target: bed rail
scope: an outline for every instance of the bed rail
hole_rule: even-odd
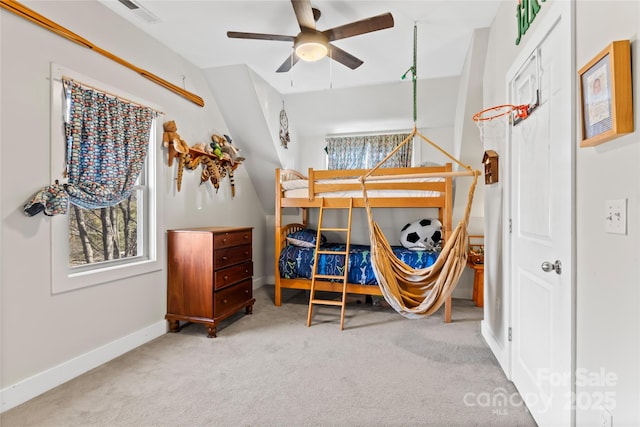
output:
[[[365,182],[366,190],[415,190],[443,192],[447,191],[446,175],[457,173],[451,171],[451,163],[443,166],[407,168],[385,168],[376,170]],[[358,191],[362,190],[361,177],[370,171],[366,169],[342,170],[316,170],[309,168],[308,173],[309,200],[312,201],[323,193],[329,192]],[[433,178],[432,182],[419,182],[411,181],[420,178]]]
[[[305,180],[308,178],[296,170],[290,169],[280,169],[280,182],[283,182],[289,180],[296,179],[300,179]]]

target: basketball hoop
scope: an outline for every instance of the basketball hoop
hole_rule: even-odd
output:
[[[488,145],[493,146],[500,145],[500,141],[504,141],[506,129],[509,123],[515,123],[523,120],[527,118],[530,110],[528,105],[520,105],[504,104],[485,109],[477,113],[472,117],[478,128],[480,133],[480,139],[486,149]]]
[[[526,119],[528,115],[529,111],[529,106],[524,104],[518,106],[510,104],[505,104],[503,105],[495,106],[483,110],[475,114],[472,118],[476,124],[480,125],[480,123],[488,121],[510,114],[511,112],[515,112],[515,117],[521,119]]]

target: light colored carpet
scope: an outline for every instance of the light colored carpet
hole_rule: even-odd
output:
[[[533,419],[519,400],[514,387],[505,377],[479,333],[482,310],[466,300],[454,300],[453,323],[443,324],[441,310],[430,318],[415,320],[405,319],[383,304],[375,306],[350,296],[344,332],[339,330],[339,307],[316,307],[312,327],[306,327],[306,292],[290,290],[285,292],[281,308],[273,305],[273,286],[265,286],[255,291],[256,302],[253,315],[238,314],[222,324],[215,339],[207,339],[203,325],[189,324],[180,333],[169,333],[1,415],[1,426],[401,426],[535,426]],[[512,402],[501,406],[505,397]]]

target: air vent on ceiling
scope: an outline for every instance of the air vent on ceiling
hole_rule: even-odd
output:
[[[149,23],[158,23],[159,19],[145,8],[141,5],[131,0],[117,0],[122,4],[132,11],[135,16]]]

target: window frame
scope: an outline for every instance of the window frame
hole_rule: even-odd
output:
[[[51,288],[52,294],[60,293],[124,279],[148,273],[162,269],[158,248],[160,224],[157,196],[157,184],[159,180],[156,166],[158,153],[157,144],[159,131],[159,120],[155,118],[152,125],[148,151],[141,177],[145,185],[143,199],[143,254],[128,258],[74,267],[69,266],[69,215],[59,215],[51,217]],[[158,110],[158,107],[145,100],[58,64],[51,63],[51,116],[51,183],[59,179],[62,183],[66,160],[66,143],[63,130],[64,116],[63,107],[65,103],[61,79],[63,75]]]

